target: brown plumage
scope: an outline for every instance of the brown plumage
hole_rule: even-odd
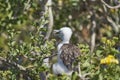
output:
[[[64,64],[68,69],[69,70],[73,70],[74,67],[73,66],[74,63],[80,55],[80,49],[76,46],[72,44],[63,44],[63,46],[61,48],[62,51],[60,57],[62,60]]]

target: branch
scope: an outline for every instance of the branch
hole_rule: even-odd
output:
[[[17,63],[10,60],[5,59],[7,58],[0,57],[0,61],[4,61],[3,62],[8,64],[9,65],[11,66],[10,67],[12,66],[16,67],[21,70],[23,71],[27,71],[25,70],[27,69],[22,66],[18,64]],[[9,67],[9,66],[8,66],[8,67]]]
[[[91,54],[94,50],[95,46],[96,35],[95,31],[96,27],[96,23],[93,19],[92,23],[93,27],[92,25],[92,29],[91,42]]]
[[[107,15],[107,19],[109,23],[110,22],[112,26],[116,33],[120,32],[119,31],[119,28],[117,24],[109,17]]]
[[[47,4],[46,5],[48,11],[49,17],[49,18],[48,31],[45,37],[45,40],[48,40],[51,34],[53,27],[53,19],[52,6],[51,6],[52,4],[52,0],[48,0]]]
[[[102,3],[109,8],[114,9],[120,8],[120,4],[119,4],[116,6],[111,6],[108,4],[103,0],[101,0]]]
[[[81,72],[80,63],[79,61],[78,64],[78,68],[79,74],[78,75],[80,78],[80,80],[89,80],[89,78],[87,76],[91,74],[89,73],[82,74]]]

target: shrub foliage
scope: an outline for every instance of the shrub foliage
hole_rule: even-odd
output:
[[[45,36],[48,31],[47,28],[49,22],[48,17],[48,13],[42,14],[43,10],[40,1],[42,2],[42,0],[1,0],[0,3],[0,78],[3,80],[18,80],[16,79],[23,80],[39,80],[41,79],[41,75],[39,75],[43,72],[48,74],[46,76],[48,80],[79,80],[78,73],[74,73],[71,77],[69,76],[64,75],[60,76],[57,76],[53,74],[50,67],[45,67],[47,66],[43,62],[45,58],[50,56],[54,53],[56,49],[55,46],[55,41],[51,34],[50,40],[45,40]],[[81,67],[81,72],[83,75],[87,73],[86,78],[88,78],[91,80],[118,80],[120,76],[120,45],[119,47],[120,41],[120,37],[115,35],[119,35],[119,25],[120,21],[119,20],[120,10],[116,9],[113,9],[105,7],[102,3],[98,5],[99,0],[88,0],[90,1],[84,0],[53,0],[53,6],[52,4],[53,9],[54,23],[55,28],[65,26],[71,26],[74,32],[72,39],[73,43],[77,43],[79,48],[80,48],[82,53],[79,59]],[[91,27],[93,19],[94,20],[95,20],[97,26],[95,30],[96,36],[97,34],[96,41],[96,45],[95,49],[93,53],[90,52],[90,48],[91,46],[85,43],[90,43],[91,32],[93,31],[93,27]],[[112,5],[118,4],[113,1],[117,1],[119,0],[108,1],[106,2]],[[51,60],[50,65],[54,63],[57,60]]]

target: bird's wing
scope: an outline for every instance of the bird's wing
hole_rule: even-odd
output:
[[[62,60],[65,66],[70,70],[74,69],[73,68],[73,64],[80,55],[80,50],[77,46],[70,44],[64,44],[61,48],[61,52],[62,50],[60,57]]]

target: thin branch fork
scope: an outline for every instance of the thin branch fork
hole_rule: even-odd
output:
[[[86,73],[82,74],[81,71],[80,62],[78,62],[78,69],[79,73],[78,76],[79,76],[81,80],[89,80],[89,78],[87,76],[91,73]]]
[[[114,9],[120,8],[120,4],[119,4],[116,6],[111,6],[108,4],[103,0],[101,0],[102,3],[109,8]]]

